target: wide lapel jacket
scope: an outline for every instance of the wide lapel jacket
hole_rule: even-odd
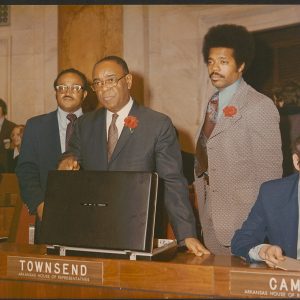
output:
[[[120,135],[117,143],[111,158],[111,160],[109,164],[113,162],[118,156],[122,150],[132,137],[133,133],[134,135],[134,129],[132,132],[128,127],[124,126],[122,131]],[[133,101],[133,105],[129,113],[130,116],[134,116],[138,119],[140,119],[139,116],[139,111],[138,106],[135,101],[134,103]]]
[[[199,204],[200,218],[205,219],[208,209],[214,226],[207,227],[203,226],[205,233],[213,231],[221,245],[229,245],[235,230],[239,228],[247,217],[257,197],[260,185],[268,180],[280,177],[282,173],[282,157],[279,126],[279,114],[273,102],[267,97],[257,92],[243,80],[227,106],[235,106],[237,110],[236,114],[232,116],[225,116],[221,111],[217,123],[207,141],[209,183],[211,188],[208,198],[210,206],[205,206],[205,196],[201,189],[202,179],[196,180],[197,192],[201,193],[199,197]]]
[[[235,124],[238,120],[242,118],[243,110],[250,98],[246,97],[247,90],[247,86],[246,81],[242,80],[236,92],[233,96],[232,100],[229,102],[228,106],[234,106],[238,109],[235,115],[231,117],[226,117],[223,112],[219,112],[219,118],[208,140],[209,141],[222,132],[228,129]]]
[[[99,110],[88,113],[80,118],[77,123],[75,132],[75,137],[72,137],[70,143],[70,152],[72,152],[79,157],[79,161],[83,169],[92,170],[112,170],[121,165],[116,165],[116,161],[121,154],[124,148],[134,133],[129,130],[125,125],[121,133],[109,163],[107,159],[107,131],[106,120],[107,110],[103,108],[99,109]],[[134,102],[129,114],[138,118],[139,114],[138,105]],[[72,143],[77,146],[72,149]]]

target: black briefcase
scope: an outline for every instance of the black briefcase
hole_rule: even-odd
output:
[[[161,256],[165,257],[166,252],[171,253],[176,247],[176,241],[168,240],[154,241],[154,233],[158,184],[158,174],[149,172],[115,171],[49,171],[43,216],[41,227],[41,242],[47,244],[47,250],[49,254],[74,255],[127,258],[134,259],[152,259]]]

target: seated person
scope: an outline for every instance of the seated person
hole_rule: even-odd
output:
[[[22,139],[24,129],[25,125],[16,125],[13,129],[11,133],[11,148],[7,150],[7,168],[6,172],[9,173],[14,173],[17,163],[20,151],[20,150]]]
[[[265,260],[269,267],[275,267],[278,262],[284,260],[285,256],[300,259],[300,238],[298,241],[299,226],[299,181],[300,159],[300,136],[295,139],[293,146],[293,152],[292,156],[294,166],[298,172],[287,177],[266,182],[261,185],[258,197],[247,219],[239,230],[236,231],[231,242],[232,252],[233,255],[244,257],[249,262]]]

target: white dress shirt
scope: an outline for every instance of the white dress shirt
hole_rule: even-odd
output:
[[[118,131],[118,138],[119,138],[124,126],[124,121],[125,119],[128,115],[132,107],[133,103],[133,101],[131,97],[130,98],[128,102],[121,110],[117,112],[118,116],[117,121],[116,119],[116,124]],[[106,126],[107,140],[108,138],[108,130],[111,123],[112,117],[112,116],[114,113],[108,110],[107,109],[106,120]]]

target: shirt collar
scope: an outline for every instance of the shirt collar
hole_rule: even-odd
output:
[[[67,120],[66,116],[70,113],[65,111],[63,111],[59,106],[58,109],[58,118],[61,120]],[[79,108],[77,111],[73,112],[77,117],[77,118],[81,116],[83,114],[82,109],[83,108]]]
[[[133,100],[131,96],[128,102],[122,109],[117,112],[117,113],[119,116],[118,120],[119,119],[125,119],[128,115],[131,109],[133,104]],[[111,119],[113,114],[114,114],[114,113],[108,110],[107,111],[107,119]]]
[[[221,91],[219,93],[219,97],[218,114],[218,119],[222,115],[223,109],[228,105],[232,99],[238,88],[240,83],[242,82],[242,78],[239,79],[234,82],[234,83],[229,86],[225,88]]]
[[[239,79],[234,82],[234,83],[223,89],[223,90],[219,92],[219,97],[230,98],[234,95],[238,88],[242,80],[242,78]]]

